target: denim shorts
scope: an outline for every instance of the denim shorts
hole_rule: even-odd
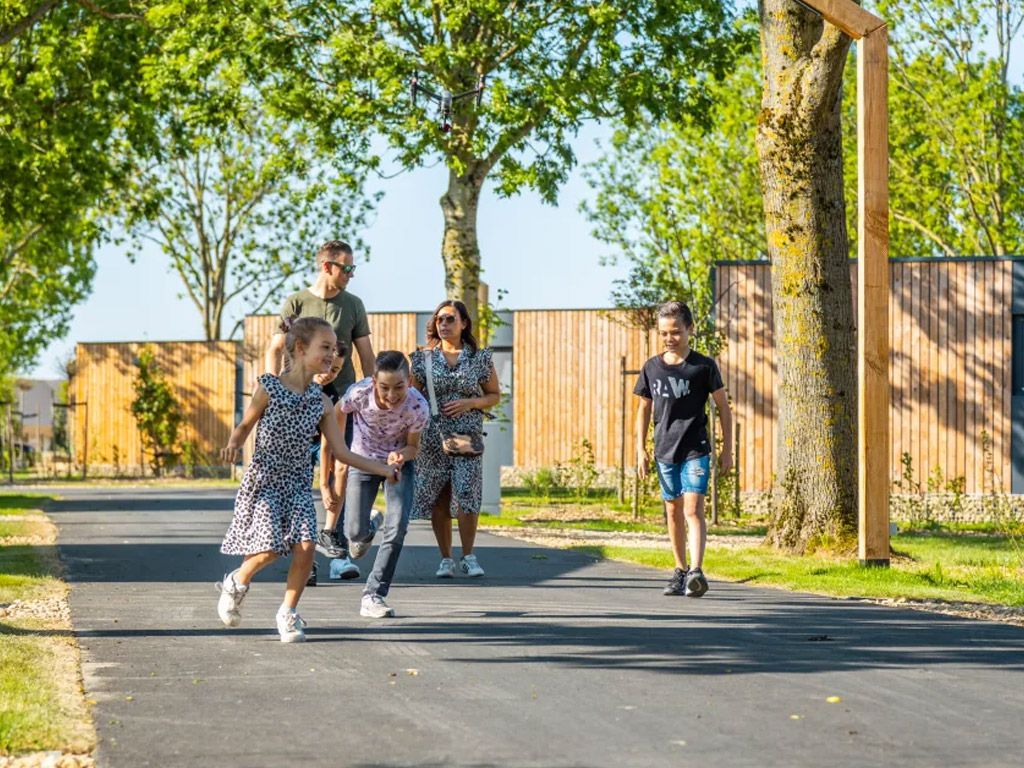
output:
[[[707,494],[710,474],[710,454],[679,463],[671,463],[657,462],[658,475],[663,499],[669,501],[676,499],[687,493]]]

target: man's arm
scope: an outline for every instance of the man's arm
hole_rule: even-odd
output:
[[[282,362],[285,349],[285,335],[281,333],[275,333],[271,338],[266,351],[265,358],[265,363],[266,371],[276,376],[281,374]]]
[[[358,354],[362,371],[362,376],[365,378],[373,375],[375,366],[375,357],[372,346],[371,337],[367,335],[352,340]]]

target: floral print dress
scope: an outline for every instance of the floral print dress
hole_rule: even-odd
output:
[[[266,552],[289,555],[292,546],[300,542],[317,540],[317,519],[312,500],[312,464],[310,460],[310,442],[324,412],[321,387],[313,382],[301,396],[288,389],[273,374],[263,374],[258,381],[268,393],[269,401],[257,425],[254,454],[247,468],[236,497],[233,519],[221,547],[221,552],[230,555],[245,555]]]
[[[450,510],[451,517],[456,517],[459,511],[469,514],[479,514],[482,502],[483,456],[454,456],[444,453],[442,446],[442,433],[478,433],[482,431],[484,416],[480,410],[473,410],[454,417],[445,416],[442,412],[432,417],[421,438],[421,451],[416,463],[414,502],[411,516],[415,519],[429,519],[435,502],[445,486],[450,483],[452,488]],[[410,356],[413,375],[422,386],[425,398],[427,396],[426,363],[432,365],[435,394],[439,412],[444,404],[455,400],[479,397],[484,383],[490,379],[493,365],[493,355],[490,349],[480,349],[473,353],[468,346],[464,346],[454,367],[449,366],[443,354],[435,348],[415,351]]]

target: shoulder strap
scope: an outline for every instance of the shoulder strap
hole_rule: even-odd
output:
[[[434,386],[433,366],[436,350],[431,348],[428,355],[426,348],[423,355],[424,359],[426,386],[427,386],[431,417],[438,417],[438,409]]]

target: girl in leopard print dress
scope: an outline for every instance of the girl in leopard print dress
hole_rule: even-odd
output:
[[[311,570],[318,523],[312,500],[312,467],[308,450],[318,425],[335,456],[351,466],[397,481],[397,471],[382,463],[354,454],[347,447],[334,415],[332,404],[313,377],[330,369],[336,351],[336,337],[330,325],[320,318],[306,317],[281,324],[286,346],[293,367],[279,377],[265,373],[244,416],[221,453],[222,459],[233,464],[252,428],[258,423],[254,455],[246,470],[236,498],[234,516],[221,548],[223,554],[244,556],[241,566],[216,584],[221,592],[217,610],[225,626],[239,626],[240,608],[254,574],[281,556],[294,555],[287,577],[286,595],[276,618],[282,642],[300,642],[306,639],[296,607]]]

